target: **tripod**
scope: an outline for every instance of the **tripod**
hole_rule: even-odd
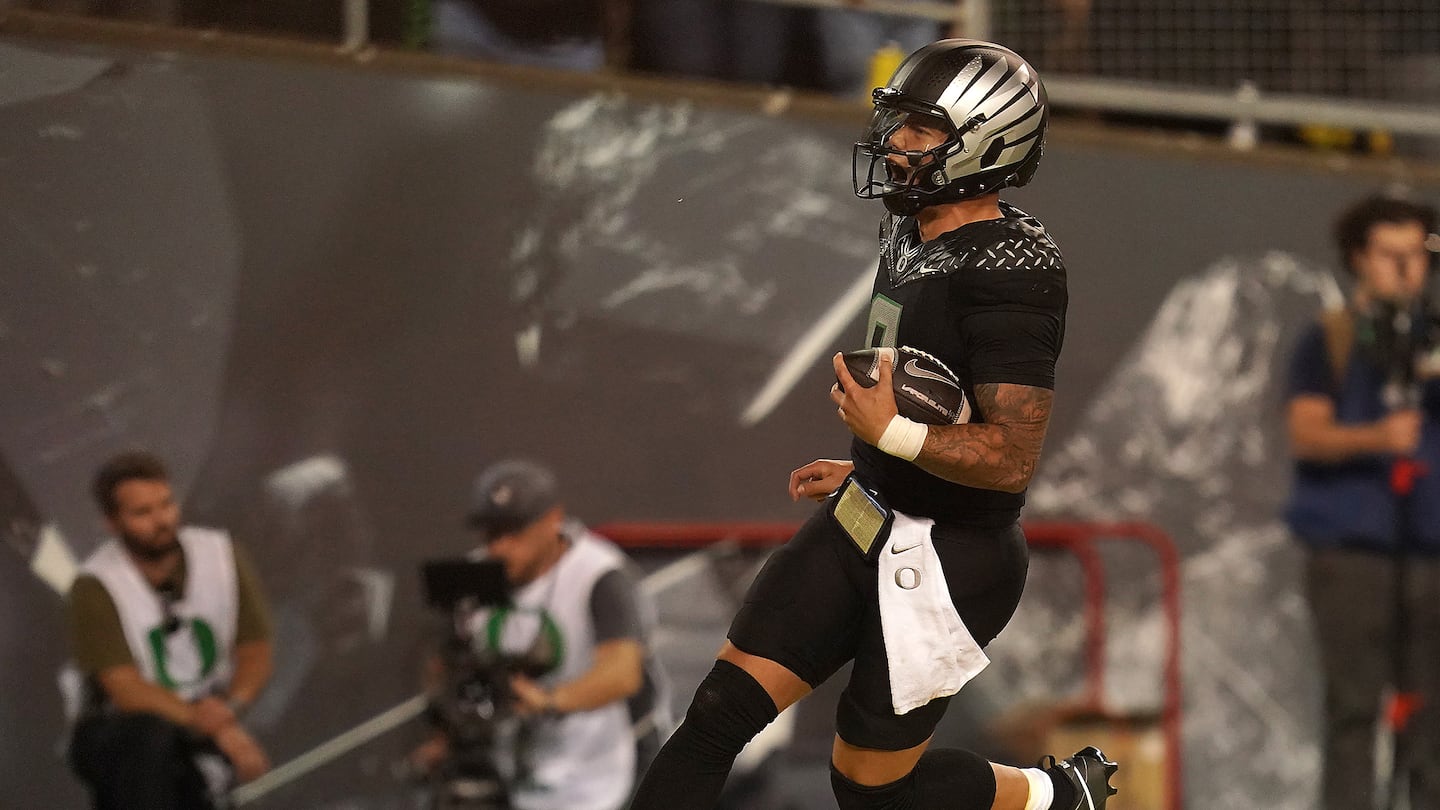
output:
[[[1408,650],[1412,634],[1409,593],[1411,560],[1415,529],[1413,496],[1417,480],[1429,472],[1424,464],[1409,455],[1393,460],[1388,484],[1394,498],[1395,536],[1393,560],[1394,616],[1392,634],[1392,690],[1383,714],[1384,725],[1390,735],[1392,761],[1384,806],[1389,810],[1407,810],[1411,805],[1410,791],[1414,769],[1411,721],[1425,699],[1414,682]],[[1422,393],[1417,367],[1420,355],[1430,342],[1423,306],[1419,315],[1398,308],[1389,320],[1387,334],[1381,339],[1389,345],[1388,380],[1382,396],[1390,411],[1421,408]]]
[[[1390,810],[1407,810],[1410,806],[1409,790],[1413,765],[1410,721],[1423,704],[1424,696],[1415,689],[1409,663],[1408,646],[1411,634],[1410,608],[1408,599],[1410,558],[1409,548],[1413,520],[1411,499],[1416,480],[1427,472],[1424,465],[1411,458],[1400,458],[1392,465],[1390,483],[1395,496],[1397,532],[1394,560],[1394,610],[1392,659],[1392,691],[1384,713],[1385,726],[1391,735],[1392,764],[1385,806]]]

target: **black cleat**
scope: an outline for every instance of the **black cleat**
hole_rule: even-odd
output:
[[[1046,772],[1067,782],[1073,787],[1075,798],[1072,804],[1062,807],[1056,806],[1053,810],[1103,810],[1109,796],[1117,794],[1118,790],[1109,784],[1109,779],[1118,769],[1118,763],[1106,760],[1102,752],[1094,746],[1088,746],[1069,758],[1057,762],[1052,755],[1042,759],[1040,765]]]

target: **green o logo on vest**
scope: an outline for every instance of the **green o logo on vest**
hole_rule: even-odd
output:
[[[200,658],[201,670],[195,680],[182,683],[176,681],[169,671],[169,655],[167,645],[167,640],[171,634],[161,625],[152,628],[147,636],[158,683],[167,689],[174,691],[182,687],[201,683],[212,673],[218,660],[216,638],[213,628],[201,618],[192,618],[187,620],[181,619],[183,625],[188,625],[188,636],[193,640]]]
[[[563,635],[557,623],[548,611],[507,607],[493,610],[486,624],[486,640],[489,647],[534,673],[547,673],[559,669],[565,660],[565,644]]]

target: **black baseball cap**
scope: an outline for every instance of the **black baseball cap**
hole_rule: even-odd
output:
[[[481,532],[486,540],[524,529],[560,503],[556,478],[553,472],[541,464],[525,459],[509,459],[497,463],[485,469],[477,478],[473,487],[472,507],[466,518],[467,527]]]

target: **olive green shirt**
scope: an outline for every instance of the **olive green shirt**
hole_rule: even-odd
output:
[[[102,583],[92,575],[82,574],[73,582],[67,598],[67,621],[73,660],[83,675],[91,677],[116,666],[135,665],[115,603]],[[238,545],[232,542],[237,578],[238,598],[236,644],[269,640],[272,636],[272,625],[268,606],[252,563]],[[177,592],[183,593],[187,573],[184,555],[174,576]]]

